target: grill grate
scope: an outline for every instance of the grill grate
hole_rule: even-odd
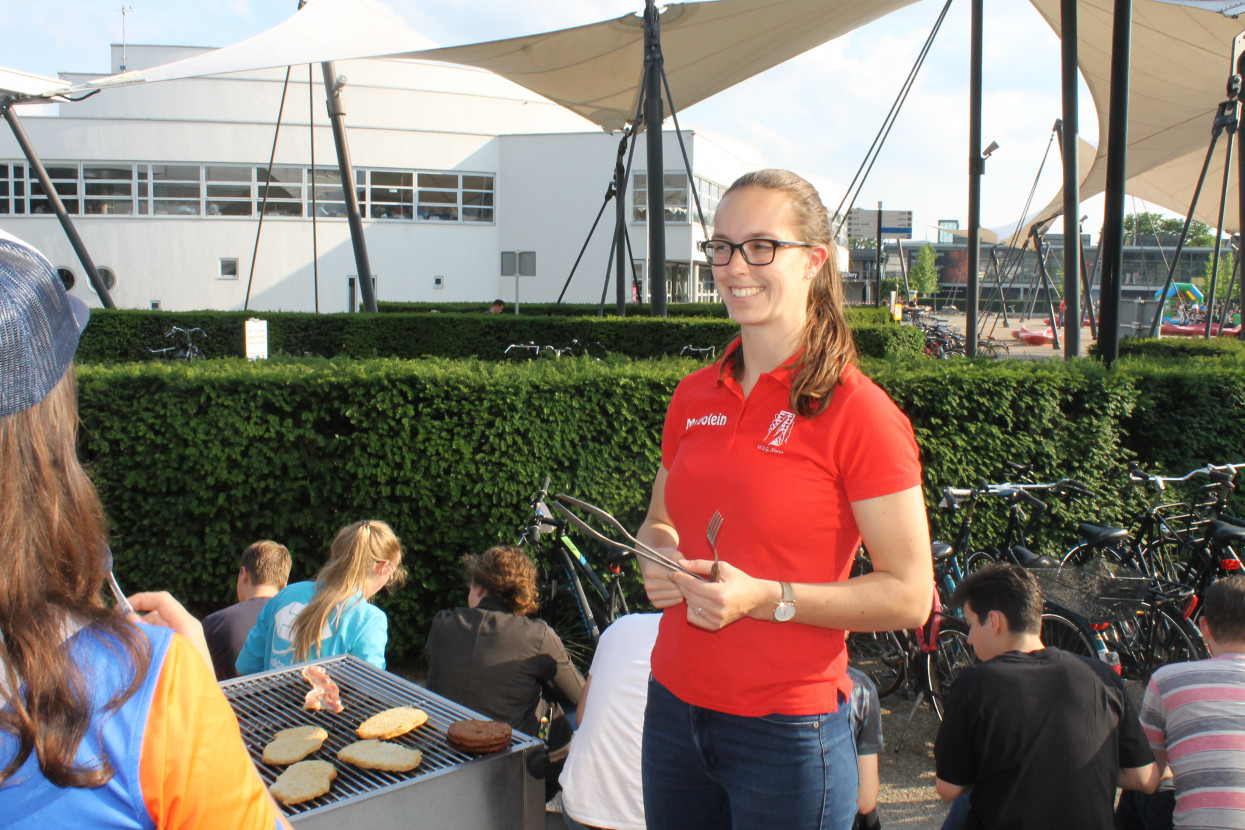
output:
[[[332,762],[339,773],[327,795],[295,805],[281,805],[290,817],[396,786],[408,784],[480,759],[449,747],[445,732],[453,722],[480,717],[476,713],[349,655],[313,662],[327,671],[339,688],[344,711],[340,714],[302,709],[309,683],[300,675],[302,665],[227,681],[220,686],[238,718],[245,744],[266,785],[270,785],[287,767],[263,763],[263,749],[278,731],[295,726],[316,725],[329,733],[321,749],[307,757]],[[399,773],[363,769],[336,759],[337,751],[359,739],[353,730],[367,718],[393,706],[414,706],[428,713],[428,722],[391,742],[422,751],[423,762],[411,772]],[[508,752],[535,742],[521,733],[514,732]]]

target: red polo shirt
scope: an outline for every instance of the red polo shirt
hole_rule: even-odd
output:
[[[661,460],[668,473],[665,490],[666,507],[679,535],[681,552],[687,559],[713,559],[704,533],[714,510],[725,516],[716,544],[721,558],[757,578],[803,583],[827,583],[846,579],[861,538],[849,504],[902,491],[922,483],[918,452],[909,421],[880,388],[853,367],[847,367],[826,411],[810,419],[792,414],[789,402],[792,370],[783,368],[761,376],[748,398],[729,371],[720,380],[718,363],[684,377],[674,394],[665,419]],[[837,692],[850,693],[843,632],[794,622],[780,623],[744,618],[714,633],[689,625],[683,604],[665,610],[652,659],[653,676],[680,699],[696,706],[744,716],[823,713],[837,709]]]

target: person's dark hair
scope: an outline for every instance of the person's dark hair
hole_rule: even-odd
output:
[[[827,211],[817,191],[809,182],[792,172],[778,169],[765,169],[748,173],[738,178],[724,194],[723,199],[734,191],[751,188],[779,191],[787,195],[792,209],[794,226],[800,241],[828,246],[829,254],[825,263],[812,279],[808,297],[806,318],[800,341],[800,355],[797,359],[790,394],[790,404],[794,412],[806,417],[818,414],[828,406],[835,387],[844,371],[856,358],[855,346],[844,312],[845,298],[842,280],[837,267],[836,248]],[[736,348],[728,358],[737,374],[743,367],[743,351]]]
[[[244,550],[241,559],[241,567],[245,569],[253,585],[267,585],[283,589],[287,584],[292,565],[291,554],[285,546],[270,540],[262,540],[253,543]]]
[[[76,458],[78,420],[74,371],[71,366],[48,395],[32,407],[0,418],[0,562],[4,570],[0,592],[0,730],[16,736],[17,748],[0,771],[0,782],[7,782],[34,752],[45,777],[59,787],[98,787],[111,780],[114,770],[103,755],[78,762],[75,758],[88,729],[92,728],[91,677],[85,677],[63,642],[72,625],[95,630],[134,676],[106,706],[115,712],[138,690],[150,663],[150,645],[139,629],[102,601],[101,593],[106,575],[107,526],[97,491]]]
[[[1218,580],[1210,585],[1204,594],[1203,614],[1212,635],[1218,640],[1228,642],[1245,640],[1245,576],[1232,576]]]
[[[950,603],[952,608],[968,606],[979,619],[984,620],[990,611],[998,611],[1007,619],[1009,630],[1014,634],[1036,634],[1040,632],[1043,601],[1041,589],[1032,573],[1025,569],[1009,563],[996,563],[987,566],[965,578],[954,591]]]
[[[504,605],[507,610],[516,615],[529,615],[538,610],[537,569],[530,557],[521,549],[511,546],[495,546],[478,555],[463,556],[464,569],[469,585],[473,584],[485,590]]]

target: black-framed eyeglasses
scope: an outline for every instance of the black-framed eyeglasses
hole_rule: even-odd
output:
[[[745,240],[739,243],[733,243],[722,240],[705,240],[698,245],[712,266],[726,266],[734,255],[735,250],[739,250],[745,262],[754,266],[768,265],[772,263],[779,248],[794,247],[813,247],[810,243],[757,238]]]

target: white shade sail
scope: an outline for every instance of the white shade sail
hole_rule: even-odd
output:
[[[411,2],[384,5],[374,0],[314,0],[278,26],[237,44],[165,65],[88,82],[86,88],[171,80],[334,60],[389,57],[439,61],[485,68],[577,112],[608,131],[620,128],[635,117],[644,58],[643,18],[633,14],[585,26],[480,44],[437,48],[409,25],[402,12]],[[665,67],[675,105],[682,110],[741,81],[917,0],[715,0],[668,5],[660,17]]]
[[[55,93],[65,91],[69,85],[66,81],[56,78],[50,78],[0,66],[0,95],[15,94],[19,96],[42,97],[53,97]]]
[[[916,0],[718,0],[670,5],[661,16],[660,33],[664,63],[675,106],[682,110],[761,72],[911,3]],[[644,58],[643,19],[634,14],[612,20],[555,32],[488,43],[421,52],[408,57],[430,58],[487,69],[573,110],[607,130],[618,129],[635,118]]]
[[[1127,193],[1179,214],[1187,214],[1206,153],[1218,104],[1226,99],[1226,83],[1231,73],[1232,40],[1243,29],[1242,22],[1208,12],[1205,7],[1232,4],[1200,3],[1198,8],[1156,0],[1134,0],[1128,128]],[[1088,173],[1082,178],[1081,195],[1084,200],[1105,190],[1111,52],[1114,0],[1080,0],[1078,18],[1079,64],[1095,104],[1099,123],[1098,144]],[[1227,134],[1219,139],[1194,216],[1211,227],[1216,226]],[[1239,229],[1236,174],[1230,177],[1224,225],[1229,230]],[[1056,33],[1060,33],[1060,0],[1030,0]],[[1062,193],[1036,216],[1046,220],[1062,213]]]

